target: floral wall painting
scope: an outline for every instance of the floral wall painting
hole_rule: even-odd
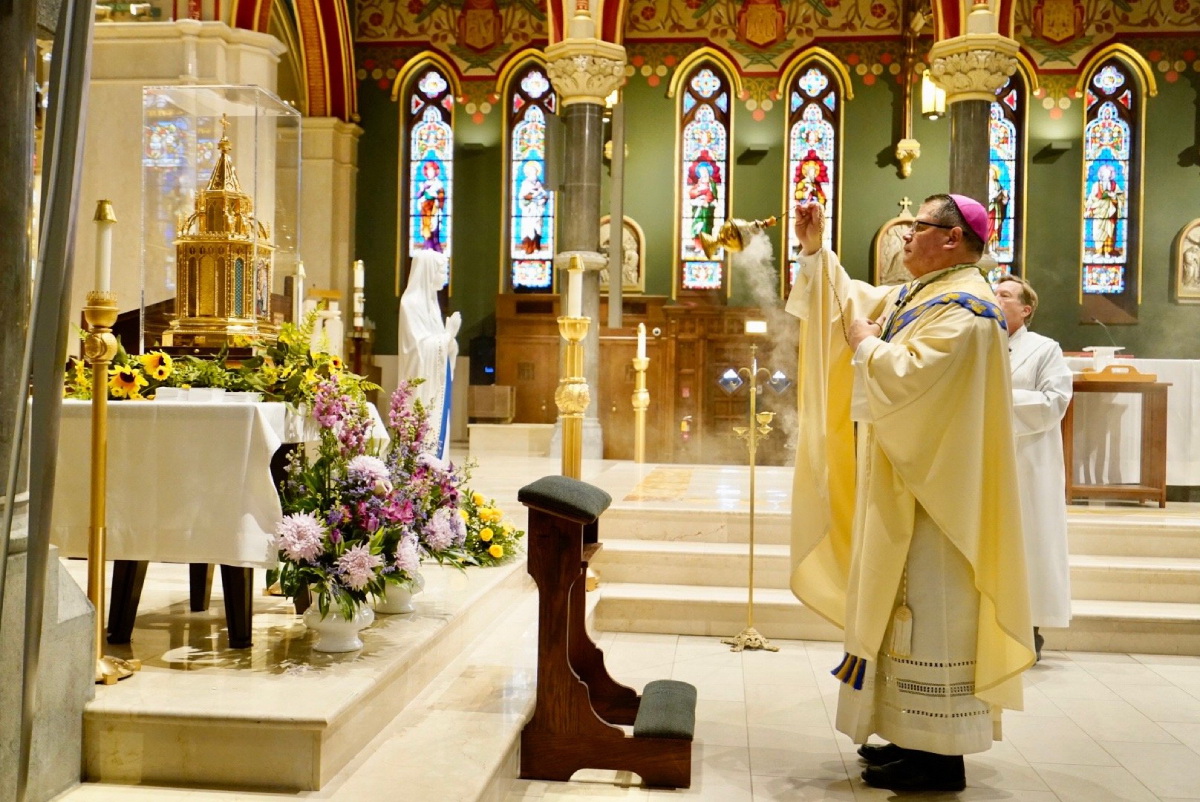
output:
[[[1174,249],[1173,260],[1175,274],[1174,279],[1174,297],[1178,303],[1200,303],[1200,217],[1185,225],[1177,238]]]
[[[622,288],[624,293],[643,293],[645,288],[645,235],[640,225],[630,217],[624,217],[623,222],[622,253]],[[600,222],[599,251],[607,257],[610,253],[611,234],[610,215],[605,215]],[[608,292],[610,277],[609,267],[605,266],[600,271],[600,292]]]

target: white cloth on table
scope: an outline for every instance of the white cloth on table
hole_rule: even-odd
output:
[[[1137,483],[1140,474],[1141,436],[1141,397],[1134,394],[1082,393],[1075,396],[1074,461],[1072,472],[1078,484],[1108,484]],[[1200,486],[1200,360],[1160,359],[1117,359],[1117,365],[1131,365],[1140,372],[1157,375],[1157,382],[1169,383],[1167,407],[1167,485]],[[1076,373],[1092,368],[1092,357],[1066,357],[1067,364]]]
[[[1070,621],[1071,607],[1064,469],[1061,422],[1072,396],[1073,376],[1056,341],[1022,327],[1010,336],[1009,343],[1018,470],[1030,598],[1030,615],[1034,627],[1067,627]]]
[[[185,403],[122,401],[108,404],[107,529],[106,559],[223,564],[244,567],[275,567],[278,558],[272,543],[274,530],[283,513],[270,472],[270,462],[281,441],[271,420],[283,421],[283,404]],[[63,403],[56,470],[52,540],[67,557],[86,557],[89,534],[91,403],[67,400]]]

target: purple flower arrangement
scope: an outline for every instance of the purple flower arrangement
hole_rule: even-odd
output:
[[[309,588],[324,616],[333,605],[348,617],[371,596],[382,596],[387,584],[402,585],[416,581],[422,557],[458,566],[474,562],[464,550],[468,530],[459,507],[465,475],[453,465],[429,456],[432,445],[425,411],[406,382],[391,397],[387,420],[390,441],[385,448],[370,437],[372,422],[365,400],[354,382],[335,372],[317,383],[312,392],[312,417],[320,429],[316,448],[301,446],[292,453],[280,491],[285,518],[277,525],[276,540],[281,563],[280,582],[284,594],[294,597]]]

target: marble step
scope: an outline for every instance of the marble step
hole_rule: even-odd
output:
[[[616,539],[607,541],[591,563],[602,583],[644,583],[745,588],[748,580],[748,546],[744,544],[641,541]],[[1161,557],[1135,557],[1100,555],[1071,555],[1072,598],[1164,602],[1200,603],[1200,559]],[[755,545],[755,587],[762,589],[785,589],[789,588],[790,556],[786,545]]]
[[[535,593],[522,559],[497,568],[461,571],[430,565],[422,568],[427,580],[425,592],[415,597],[416,612],[403,616],[378,615],[375,623],[361,633],[365,648],[356,653],[326,655],[311,650],[312,638],[284,598],[255,597],[254,648],[234,651],[225,647],[223,607],[215,584],[213,608],[203,613],[180,613],[186,609],[187,566],[150,565],[131,650],[145,666],[135,679],[100,689],[84,716],[84,768],[86,780],[98,783],[299,792],[320,790],[342,771],[360,760],[364,750],[471,643],[492,630],[512,606]],[[155,574],[175,570],[173,583],[151,589]]]
[[[597,630],[729,637],[738,634],[747,626],[747,592],[745,588],[689,585],[625,583],[607,583],[602,578],[594,619]],[[841,631],[801,604],[789,590],[763,588],[755,590],[753,618],[755,628],[767,638],[807,640],[841,641]]]
[[[600,539],[606,542],[612,540],[644,540],[699,543],[747,543],[750,535],[749,518],[747,511],[740,509],[703,510],[680,508],[646,509],[636,505],[627,505],[616,501],[602,516],[600,526]],[[790,542],[791,512],[776,510],[756,510],[754,531],[756,544],[770,544],[787,546]]]
[[[1109,601],[1128,601],[1178,603],[1200,605],[1200,559],[1179,557],[1154,557],[1107,555],[1072,555],[1070,559],[1072,591],[1072,598],[1076,600],[1102,599]]]
[[[1072,604],[1072,621],[1068,629],[1043,629],[1047,648],[1058,650],[1144,654],[1200,655],[1200,604],[1076,599]]]
[[[1141,507],[1119,508],[1095,508],[1076,505],[1068,508],[1069,547],[1072,554],[1185,558],[1200,559],[1200,518],[1194,505],[1169,506],[1165,509]]]

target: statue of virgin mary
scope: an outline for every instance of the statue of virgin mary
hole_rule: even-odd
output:
[[[461,325],[461,317],[458,311],[443,320],[437,294],[447,281],[448,261],[446,255],[430,250],[420,250],[414,254],[407,286],[401,298],[399,317],[399,377],[401,381],[419,378],[425,380],[415,388],[415,395],[422,403],[429,416],[431,429],[436,435],[436,456],[445,460],[448,454],[453,372],[458,350],[456,336]]]

